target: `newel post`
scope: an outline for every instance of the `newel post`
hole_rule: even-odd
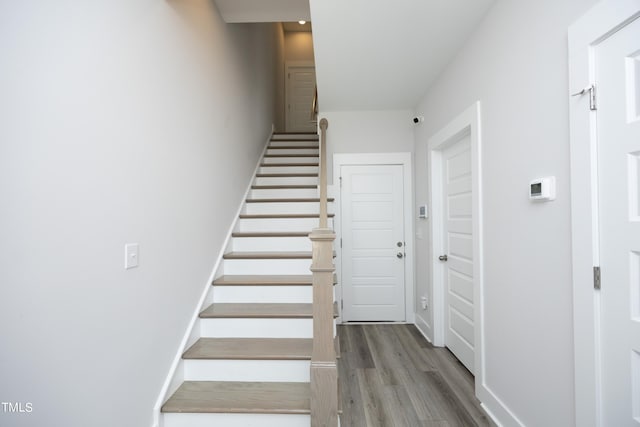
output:
[[[333,262],[333,243],[335,235],[332,229],[324,228],[315,228],[310,235],[312,243],[313,261],[311,269],[313,276],[313,346],[311,362],[311,427],[338,427],[338,378],[337,365],[334,342],[333,313],[333,277],[335,269]]]

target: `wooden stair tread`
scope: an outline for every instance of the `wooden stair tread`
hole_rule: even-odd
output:
[[[286,219],[299,218],[319,218],[319,214],[241,214],[238,216],[242,219],[275,219],[282,218]],[[333,218],[334,214],[329,212],[328,217]]]
[[[312,185],[254,185],[250,188],[254,190],[273,189],[317,189],[318,185],[314,185],[310,184]]]
[[[313,306],[309,303],[213,303],[199,314],[199,318],[311,318]],[[338,308],[337,303],[334,303],[334,317],[338,317]]]
[[[296,158],[303,157],[301,158],[315,157],[319,157],[318,154],[265,154],[264,157],[267,158]]]
[[[224,275],[215,279],[212,284],[218,286],[285,286],[289,285],[294,286],[312,286],[312,275]],[[334,284],[337,283],[337,275],[334,275]]]
[[[279,146],[273,146],[269,145],[268,148],[269,150],[292,149],[298,150],[301,149],[318,150],[319,146],[318,145],[312,146],[305,146],[295,145],[287,146],[283,145]]]
[[[312,252],[310,251],[282,252],[248,251],[244,252],[229,252],[224,254],[223,257],[225,259],[312,259]]]
[[[261,163],[260,167],[318,167],[320,163],[305,162],[303,163]]]
[[[246,203],[288,203],[309,202],[318,202],[321,200],[318,198],[256,198],[249,198],[251,199],[246,199]],[[327,202],[333,202],[335,198],[327,198]]]
[[[308,237],[311,232],[233,232],[232,237],[240,238],[247,237]]]
[[[256,174],[257,179],[258,178],[276,178],[281,177],[286,178],[293,177],[291,178],[304,177],[319,177],[318,173],[260,173]]]
[[[310,360],[312,351],[313,340],[304,338],[201,338],[183,354],[183,359],[198,359],[217,360],[221,359],[244,360]]]
[[[243,382],[213,381],[185,381],[167,402],[162,406],[162,412],[187,413],[245,413],[268,414],[310,414],[310,383]]]

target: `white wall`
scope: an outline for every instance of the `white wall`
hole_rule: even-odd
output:
[[[413,152],[414,146],[413,124],[411,120],[413,113],[408,110],[390,111],[370,111],[332,112],[320,111],[320,117],[328,119],[329,125],[327,132],[328,180],[332,181],[333,173],[333,153],[373,153],[396,152]],[[321,94],[319,96],[320,108],[322,108]]]
[[[484,207],[485,329],[486,361],[485,373],[487,386],[525,426],[574,426],[572,332],[572,291],[571,286],[567,49],[567,27],[593,4],[594,0],[540,1],[532,2],[503,0],[497,2],[463,49],[426,94],[417,109],[427,120],[416,132],[416,204],[428,199],[427,139],[477,100],[481,101]],[[526,199],[529,180],[553,174],[557,179],[558,198],[551,203],[533,204]],[[417,267],[418,296],[431,293],[428,269],[429,239],[417,240]],[[428,222],[418,221],[423,233],[428,238]],[[432,314],[419,309],[417,314],[432,322]],[[514,421],[505,417],[501,420],[509,425]]]
[[[314,62],[314,52],[312,34],[311,32],[285,32],[285,57],[286,61],[309,61]]]
[[[197,19],[198,37],[186,28],[187,24],[166,2],[158,0],[104,0],[88,2],[39,0],[26,2],[0,2],[0,320],[0,402],[32,402],[33,413],[11,416],[0,411],[0,426],[150,426],[152,408],[200,295],[203,291],[271,127],[274,101],[273,28],[269,25],[225,25],[207,0],[188,2]],[[126,242],[140,243],[140,268],[124,271],[123,249]]]

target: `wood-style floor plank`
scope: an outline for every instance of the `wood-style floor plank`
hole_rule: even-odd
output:
[[[356,427],[495,427],[474,396],[474,378],[447,348],[434,348],[420,333],[414,325],[338,325],[342,353],[339,362],[339,377],[342,407],[341,425]]]

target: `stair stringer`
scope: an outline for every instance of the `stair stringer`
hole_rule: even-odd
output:
[[[225,253],[230,246],[232,241],[232,234],[236,230],[240,215],[245,208],[245,201],[251,192],[253,183],[256,175],[260,169],[265,154],[268,148],[274,133],[274,126],[271,130],[251,176],[234,218],[228,230],[223,244],[217,256],[211,273],[193,313],[189,324],[182,339],[168,373],[166,377],[153,409],[153,427],[163,427],[162,422],[161,409],[166,399],[174,393],[185,379],[183,354],[200,337],[199,316],[200,312],[209,304],[213,301],[213,290],[211,284],[215,278],[223,263],[223,257]]]

